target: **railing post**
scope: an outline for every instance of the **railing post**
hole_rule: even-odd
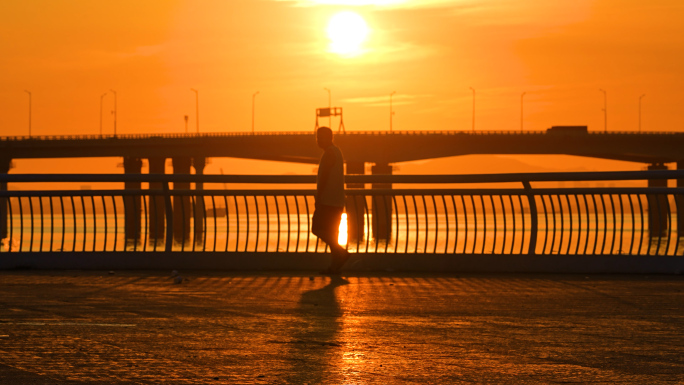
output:
[[[346,198],[346,206],[348,233],[348,245],[354,244],[358,246],[359,242],[363,241],[365,231],[364,230],[365,225],[364,210],[364,202],[365,196],[359,195],[348,195]],[[365,174],[365,162],[347,162],[346,167],[346,175]],[[345,188],[354,189],[364,189],[365,185],[362,183],[348,183]]]
[[[176,217],[174,222],[175,226],[173,230],[174,239],[178,243],[184,243],[189,240],[190,230],[190,216],[191,212],[190,201],[190,196],[181,196],[175,195],[173,198],[173,212]],[[191,158],[187,157],[172,157],[173,171],[174,175],[185,174],[190,174]],[[190,188],[190,183],[184,182],[174,182],[174,190],[186,190]]]
[[[171,197],[171,191],[169,187],[169,183],[170,182],[166,181],[162,183],[163,194],[164,193],[163,199],[163,203],[165,208],[166,220],[166,231],[165,252],[171,252],[173,247],[173,209]]]
[[[659,237],[665,235],[668,230],[668,202],[667,197],[659,194],[647,194],[648,210],[649,238]],[[648,179],[648,187],[667,187],[667,179],[660,179],[656,180]],[[654,163],[648,166],[648,170],[668,170],[667,166],[661,163]]]
[[[150,241],[155,242],[155,248],[162,238],[163,240],[164,233],[165,219],[164,198],[156,195],[150,195],[149,203],[148,222]],[[166,158],[160,157],[148,158],[149,168],[149,174],[164,174]],[[149,182],[149,190],[156,190],[163,189],[163,184],[158,182]]]
[[[8,235],[8,205],[9,199],[2,197],[4,198],[0,198],[0,239],[5,239]],[[8,174],[11,164],[11,158],[5,157],[0,157],[0,173],[4,174]],[[7,183],[3,181],[0,185],[0,191],[7,191]]]
[[[133,240],[137,242],[140,238],[141,232],[141,196],[124,196],[124,205],[125,209],[124,218],[125,236],[126,240]],[[129,157],[124,157],[123,166],[124,164],[124,172],[126,175],[137,174],[141,174],[142,162],[139,158]],[[128,181],[124,183],[124,190],[141,190],[141,182],[134,182]]]
[[[388,196],[377,196],[372,199],[372,225],[373,235],[376,241],[383,240],[390,241],[392,230],[392,215],[393,211],[392,206],[392,198]],[[372,168],[373,175],[392,175],[392,165],[385,163],[374,164]],[[391,189],[393,184],[378,183],[372,183],[372,189]]]
[[[203,195],[196,195],[196,199],[194,211],[194,235],[197,243],[202,242],[204,237],[204,222],[206,215]],[[206,164],[206,157],[193,157],[193,166],[196,175],[203,175],[203,171]],[[195,191],[203,191],[203,182],[195,182]]]
[[[525,189],[530,209],[531,224],[531,228],[528,255],[536,255],[536,249],[538,230],[538,214],[534,191],[533,193],[531,186],[529,181],[522,181],[523,185]],[[524,215],[524,211],[522,214]]]

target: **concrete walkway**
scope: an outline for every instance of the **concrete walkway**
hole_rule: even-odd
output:
[[[394,274],[355,275],[339,278],[312,276],[308,273],[242,273],[182,272],[175,284],[170,272],[94,272],[0,271],[0,383],[5,384],[361,384],[581,383],[602,384],[684,384],[684,276],[488,275],[422,275]]]

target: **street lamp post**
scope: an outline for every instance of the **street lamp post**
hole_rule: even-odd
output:
[[[117,130],[117,92],[114,90],[110,89],[110,90],[114,95],[115,100],[114,101],[114,108],[113,112],[114,118],[114,136],[116,136]]]
[[[105,93],[101,95],[100,100],[100,136],[102,136],[103,132],[103,98],[108,94],[106,93]]]
[[[29,100],[29,116],[28,125],[29,137],[31,137],[31,129],[32,111],[32,94],[30,91],[26,90],[25,91],[27,94],[28,92]]]
[[[526,92],[523,92],[521,95],[521,113],[520,124],[521,132],[523,132],[523,99],[526,94]]]
[[[191,91],[195,92],[196,96],[196,132],[199,133],[199,102],[198,91],[197,89],[191,88]]]
[[[394,114],[392,104],[392,98],[396,91],[393,91],[390,95],[390,132],[392,132],[393,126],[393,116]]]
[[[607,132],[607,93],[605,90],[601,89],[600,90],[604,95],[604,109],[603,107],[604,115],[604,131]]]
[[[328,106],[329,110],[331,109],[331,90],[327,88],[323,88],[328,92]],[[330,111],[329,112],[329,129],[331,126],[331,120],[332,114],[330,114]]]
[[[475,97],[476,93],[474,88],[470,87],[469,87],[472,92],[473,96],[472,111],[472,130],[474,133],[475,129]]]
[[[189,117],[188,115],[184,115],[185,128],[185,132],[187,135],[188,131],[188,121]]]
[[[255,131],[255,99],[258,94],[259,94],[259,90],[252,95],[252,132],[254,135]]]
[[[639,132],[641,132],[642,110],[642,99],[647,95],[643,94],[639,97],[639,120],[638,124]]]

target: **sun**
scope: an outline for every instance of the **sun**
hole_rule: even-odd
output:
[[[345,11],[335,14],[330,20],[327,27],[327,35],[331,42],[329,47],[329,51],[342,56],[355,56],[363,52],[362,46],[369,34],[369,29],[367,23],[359,14],[349,11]]]

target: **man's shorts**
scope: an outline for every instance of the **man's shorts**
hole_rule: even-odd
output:
[[[339,226],[344,208],[342,207],[319,205],[315,210],[312,220],[311,232],[320,238],[326,243],[335,242],[337,241],[339,230]]]

